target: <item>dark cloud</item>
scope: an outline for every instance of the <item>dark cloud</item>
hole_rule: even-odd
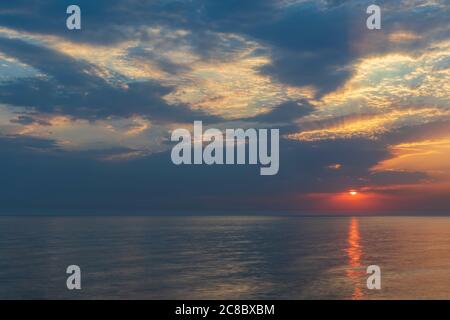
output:
[[[47,77],[23,78],[0,84],[0,102],[15,106],[28,107],[41,112],[48,113],[62,114],[94,120],[111,116],[128,117],[134,115],[146,116],[156,121],[170,121],[189,122],[202,119],[207,122],[219,121],[218,117],[206,115],[200,111],[192,111],[187,106],[175,105],[169,105],[163,100],[163,96],[171,92],[172,88],[164,86],[154,81],[144,81],[128,83],[126,87],[119,85],[115,85],[96,75],[98,70],[92,65],[86,62],[77,60],[50,49],[31,44],[20,40],[0,38],[0,51],[17,59],[47,74]]]
[[[6,136],[0,136],[1,149],[2,149],[1,161],[10,160],[15,161],[15,155],[25,155],[31,153],[28,151],[38,149],[43,151],[52,152],[60,152],[59,148],[55,142],[51,140],[37,138],[17,135],[10,135]]]
[[[147,1],[135,0],[100,0],[96,1],[86,0],[79,0],[75,2],[70,0],[18,0],[13,2],[1,1],[0,6],[0,25],[22,31],[61,36],[72,41],[78,42],[113,45],[118,42],[133,39],[147,39],[148,35],[146,31],[148,27],[165,25],[173,28],[191,26],[196,29],[200,24],[195,18],[201,4],[197,1],[151,0]],[[81,8],[82,22],[82,29],[77,31],[67,30],[66,25],[67,16],[66,12],[67,6],[77,4]]]
[[[284,210],[295,208],[301,211],[304,207],[296,202],[283,202],[284,195],[294,193],[298,195],[317,192],[341,192],[352,188],[418,181],[424,178],[422,174],[390,172],[375,175],[368,169],[389,155],[385,145],[379,142],[360,140],[314,143],[300,143],[296,141],[282,141],[280,157],[280,173],[275,176],[259,176],[259,166],[174,166],[170,159],[170,152],[164,152],[141,158],[125,161],[100,161],[108,156],[133,151],[126,148],[96,151],[72,152],[61,151],[54,142],[34,138],[10,137],[0,139],[0,148],[7,151],[0,158],[0,173],[3,177],[0,189],[1,213],[8,213],[9,209],[27,212],[53,213],[68,208],[85,212],[124,212],[130,214],[135,212],[154,213],[175,210],[195,210],[199,213],[211,210],[231,209],[266,210],[265,203],[253,201],[269,197],[284,204],[277,209]],[[341,170],[329,170],[328,166],[334,163],[342,164]]]
[[[245,121],[252,121],[274,123],[278,123],[285,122],[290,123],[296,120],[309,114],[314,111],[314,107],[306,100],[302,100],[298,101],[289,101],[282,104],[274,108],[270,111],[266,113],[258,115],[254,117],[243,119]]]
[[[345,82],[351,75],[350,65],[356,55],[351,52],[349,26],[353,20],[346,8],[340,8],[324,10],[314,7],[301,7],[290,11],[275,21],[257,27],[251,30],[251,34],[271,45],[273,52],[273,60],[271,65],[263,67],[262,72],[270,75],[285,83],[296,86],[313,86],[317,88],[320,94],[332,91]]]
[[[422,48],[440,38],[448,38],[450,30],[442,27],[448,24],[448,7],[444,8],[436,6],[418,6],[407,9],[397,1],[377,1],[382,9],[382,30],[376,31],[368,30],[366,26],[366,8],[374,1],[327,1],[326,6],[313,1],[291,6],[286,9],[277,5],[272,1],[255,4],[251,0],[241,12],[239,4],[232,1],[225,4],[217,3],[207,6],[204,13],[213,29],[241,34],[257,40],[270,48],[273,62],[260,70],[284,83],[296,86],[316,86],[318,97],[335,90],[346,82],[351,76],[353,63],[358,59],[366,56],[389,52],[402,52],[413,54],[416,49]],[[389,41],[389,34],[397,31],[407,31],[415,33],[422,37],[415,40],[395,43]]]
[[[60,35],[73,41],[114,45],[117,41],[150,39],[146,27],[162,26],[173,30],[179,28],[191,31],[184,39],[200,54],[207,58],[233,48],[225,46],[216,32],[239,34],[258,41],[269,47],[273,63],[260,71],[288,84],[298,86],[315,86],[320,96],[339,87],[352,75],[352,62],[361,57],[394,50],[409,52],[441,37],[448,37],[449,30],[441,28],[448,22],[448,9],[436,6],[420,6],[404,9],[405,5],[392,0],[375,2],[383,9],[382,31],[371,31],[366,28],[366,8],[374,1],[349,1],[303,2],[285,7],[282,1],[256,0],[238,1],[148,1],[126,0],[94,1],[82,0],[76,2],[82,8],[83,28],[80,32],[67,31],[65,27],[65,10],[71,1],[53,1],[36,0],[32,1],[3,2],[0,6],[0,25],[26,31]],[[388,41],[387,34],[397,30],[409,30],[424,36],[421,40],[393,44]],[[161,66],[170,72],[175,72],[179,67],[159,58]]]
[[[97,70],[93,65],[83,61],[76,60],[54,50],[33,44],[18,39],[0,38],[0,52],[12,57],[28,65],[32,66],[46,74],[49,75],[61,85],[67,85],[91,87],[105,84],[105,80],[98,77],[93,76]]]
[[[36,124],[45,126],[49,126],[51,125],[48,121],[41,119],[35,117],[31,115],[23,114],[25,115],[18,115],[17,118],[13,119],[10,120],[11,123],[25,125]]]
[[[428,177],[426,173],[418,172],[384,171],[386,172],[379,172],[373,173],[370,177],[371,182],[375,185],[380,185],[382,186],[391,185],[412,184],[420,182],[424,182]]]

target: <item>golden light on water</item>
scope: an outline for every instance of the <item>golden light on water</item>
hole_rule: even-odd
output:
[[[361,289],[361,270],[362,266],[361,262],[361,258],[363,254],[362,249],[360,242],[359,222],[357,218],[352,218],[349,227],[348,236],[347,240],[348,246],[346,250],[348,257],[348,266],[346,272],[347,278],[352,282],[354,286],[354,290],[352,295],[352,299],[357,300],[363,298],[363,293]]]

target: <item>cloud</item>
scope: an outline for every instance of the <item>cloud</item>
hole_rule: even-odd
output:
[[[4,64],[0,78],[0,148],[1,200],[3,212],[14,209],[52,211],[69,208],[76,210],[134,211],[239,209],[244,210],[289,209],[306,210],[313,207],[314,195],[322,195],[319,202],[352,189],[392,196],[391,203],[403,199],[409,188],[434,184],[447,154],[446,136],[436,133],[448,124],[449,46],[448,6],[442,1],[378,1],[383,10],[382,31],[368,31],[365,25],[367,1],[146,1],[128,0],[94,1],[80,0],[84,28],[79,32],[69,32],[65,27],[67,1],[19,1],[0,3],[0,61]],[[171,163],[167,138],[171,129],[189,126],[195,119],[220,128],[230,126],[279,127],[286,138],[281,141],[279,175],[260,178],[257,166],[175,166]],[[449,190],[439,180],[439,194]],[[437,201],[442,208],[448,208],[448,200]],[[417,155],[412,148],[428,156]],[[430,167],[418,165],[431,162]]]
[[[42,126],[49,126],[52,124],[51,123],[45,120],[36,118],[30,115],[20,115],[16,117],[18,118],[12,119],[9,121],[14,124],[29,125],[36,124]]]
[[[125,85],[113,85],[97,75],[97,70],[95,66],[85,62],[74,59],[50,49],[30,44],[20,40],[0,38],[0,50],[5,53],[45,73],[46,77],[23,78],[0,84],[0,102],[15,106],[28,107],[44,113],[58,113],[88,119],[98,119],[113,116],[129,117],[135,115],[147,116],[157,121],[185,121],[189,122],[199,119],[206,121],[217,121],[219,117],[209,116],[200,111],[194,111],[182,105],[170,105],[162,98],[171,92],[172,88],[162,86],[156,82],[152,81],[132,82]]]
[[[332,194],[353,188],[362,188],[366,186],[382,186],[394,183],[410,183],[419,181],[424,178],[422,174],[390,171],[381,174],[371,172],[370,168],[390,155],[383,143],[363,140],[316,144],[282,140],[280,173],[271,177],[260,177],[258,166],[174,166],[170,160],[170,151],[136,158],[136,151],[125,148],[83,151],[63,151],[53,141],[26,137],[0,138],[0,148],[7,151],[7,155],[0,158],[0,172],[3,178],[0,195],[3,214],[11,209],[27,212],[53,212],[69,208],[86,212],[105,212],[109,213],[126,210],[127,215],[136,212],[154,213],[175,210],[224,210],[234,208],[238,202],[240,210],[266,210],[266,202],[254,199],[270,199],[279,205],[278,210],[289,210],[295,208],[300,211],[308,207],[298,202],[297,196],[319,192]],[[329,170],[328,165],[340,162],[341,170]],[[18,200],[19,194],[25,194],[27,199]],[[287,194],[290,200],[285,202]]]
[[[387,113],[344,117],[321,122],[325,124],[324,128],[309,130],[304,130],[300,132],[288,134],[287,138],[295,140],[308,141],[330,140],[359,138],[376,139],[390,132],[401,128],[439,121],[446,119],[450,119],[450,111],[445,109],[433,108],[408,108],[403,109],[398,109]]]
[[[265,123],[291,123],[298,119],[303,117],[313,112],[314,106],[310,104],[307,100],[303,99],[298,101],[287,101],[267,112],[244,120],[247,121],[255,121]]]
[[[270,48],[273,63],[260,69],[265,73],[287,84],[299,86],[315,86],[319,96],[340,87],[352,75],[352,62],[363,56],[385,52],[390,49],[407,50],[428,43],[431,35],[433,39],[442,38],[448,30],[443,29],[447,22],[448,7],[439,1],[431,3],[423,1],[412,4],[395,1],[383,1],[379,4],[383,9],[383,30],[378,33],[370,32],[365,28],[366,8],[371,1],[290,1],[238,1],[216,2],[198,0],[190,2],[169,1],[143,2],[131,0],[125,1],[114,0],[98,4],[82,0],[77,3],[82,7],[84,28],[82,32],[69,32],[64,28],[68,1],[19,1],[13,5],[1,3],[2,24],[7,27],[29,32],[54,35],[78,42],[101,44],[115,44],[133,39],[146,40],[153,35],[148,33],[149,28],[176,28],[189,31],[186,39],[195,50],[205,58],[221,51],[222,39],[218,33],[236,34],[255,39]],[[417,42],[390,47],[388,39],[397,32],[413,32],[425,40]],[[159,64],[170,71],[176,66],[160,59]],[[317,76],[326,73],[327,77]]]
[[[233,9],[238,10],[238,6],[224,10],[219,6],[213,6],[211,15],[218,14],[218,27],[235,33],[247,35],[256,39],[261,43],[271,48],[272,56],[272,63],[261,68],[262,72],[290,85],[303,86],[315,86],[319,97],[340,87],[352,76],[354,62],[361,58],[389,52],[411,52],[427,46],[434,41],[448,37],[449,33],[447,17],[449,8],[440,2],[417,7],[411,10],[406,9],[404,4],[397,1],[385,1],[380,4],[383,10],[383,29],[377,33],[366,29],[366,9],[371,1],[346,1],[338,4],[334,2],[324,6],[319,2],[299,2],[285,8],[281,6],[265,7],[259,11],[260,7],[255,5],[256,14],[250,15],[244,22],[239,14],[234,18]],[[414,34],[417,38],[406,41],[392,43],[389,39],[398,38],[400,32]],[[267,15],[261,13],[264,9]]]

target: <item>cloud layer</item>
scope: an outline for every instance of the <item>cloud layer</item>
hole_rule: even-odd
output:
[[[376,212],[426,210],[447,212],[450,208],[447,161],[450,117],[450,45],[449,4],[445,1],[376,1],[382,7],[382,29],[373,31],[366,29],[366,8],[373,1],[200,1],[83,1],[76,1],[82,10],[82,31],[69,31],[65,27],[67,1],[32,0],[0,3],[0,160],[2,212],[59,210],[90,211],[126,210],[144,212],[170,211],[291,210],[300,212],[365,210]],[[255,166],[176,167],[170,161],[170,132],[176,128],[190,128],[194,120],[201,120],[210,128],[281,128],[280,173],[273,177],[260,177]],[[366,194],[368,207],[341,197],[354,188]]]

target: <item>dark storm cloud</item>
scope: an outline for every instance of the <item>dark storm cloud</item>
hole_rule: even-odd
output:
[[[111,116],[118,116],[127,117],[133,115],[147,116],[156,121],[172,121],[189,122],[200,119],[207,121],[218,121],[218,117],[210,116],[198,111],[192,111],[187,107],[179,105],[168,105],[162,97],[171,92],[172,88],[163,86],[154,81],[144,81],[128,83],[126,89],[122,86],[112,84],[96,75],[97,69],[92,65],[86,62],[77,60],[53,50],[28,43],[20,40],[0,38],[0,51],[21,61],[45,73],[48,77],[22,78],[0,84],[0,102],[14,106],[31,107],[39,112],[62,114],[94,120]]]

